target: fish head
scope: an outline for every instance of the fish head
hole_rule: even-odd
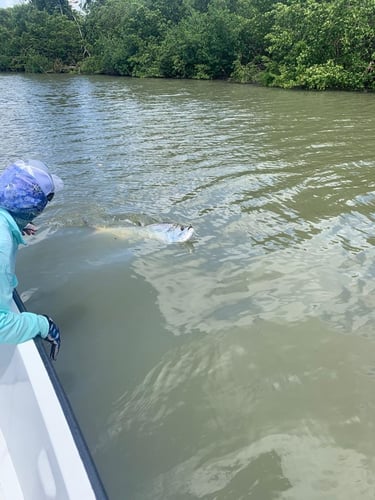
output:
[[[173,224],[170,228],[168,232],[168,238],[170,242],[185,242],[191,239],[194,233],[194,229],[193,226],[189,225],[184,226],[184,225],[177,224]]]

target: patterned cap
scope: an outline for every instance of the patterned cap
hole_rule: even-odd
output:
[[[63,189],[63,181],[57,176],[53,174],[49,173],[48,168],[44,163],[38,160],[29,159],[25,161],[19,160],[15,162],[15,166],[16,165],[23,169],[27,172],[34,177],[46,196],[52,193],[54,193]]]
[[[10,212],[20,227],[24,227],[29,222],[30,222],[43,211],[48,202],[48,195],[62,188],[63,184],[59,178],[50,174],[45,164],[36,160],[29,160],[26,162],[22,161],[18,161],[6,168],[0,176],[0,206]]]

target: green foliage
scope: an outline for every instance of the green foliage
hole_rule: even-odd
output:
[[[360,81],[355,81],[355,75],[344,69],[342,65],[335,64],[333,60],[328,60],[326,63],[313,65],[305,69],[305,71],[299,75],[298,81],[301,86],[310,89],[322,90],[331,89],[349,89],[355,87],[360,89],[361,83]]]
[[[1,47],[0,52],[1,70],[10,71],[42,72],[51,71],[62,71],[65,66],[75,65],[82,56],[82,41],[79,35],[76,22],[61,14],[50,14],[45,10],[38,10],[32,4],[17,5],[11,9],[0,10],[0,37]]]
[[[253,83],[265,85],[267,86],[267,84],[264,80],[265,73],[264,72],[264,58],[258,58],[244,65],[238,58],[234,63],[234,67],[231,76],[231,80],[238,83]]]
[[[108,74],[131,76],[158,76],[154,61],[157,55],[157,48],[165,30],[166,21],[155,11],[136,1],[109,0],[105,5],[95,6],[87,17],[85,31],[90,47],[90,51],[93,55],[91,65],[95,61],[95,71]],[[110,24],[111,30],[107,29]]]
[[[372,0],[345,0],[323,1],[312,0],[300,1],[296,0],[287,4],[277,3],[269,14],[272,19],[271,31],[265,37],[270,61],[268,70],[271,84],[283,87],[293,87],[298,86],[321,89],[332,88],[344,88],[361,89],[369,85],[366,71],[374,46],[375,4]]]
[[[26,72],[33,73],[44,73],[51,69],[51,65],[50,60],[46,57],[37,53],[30,52],[26,56],[25,54],[23,65]]]
[[[203,40],[205,31],[205,16],[193,10],[191,16],[181,21],[178,25],[170,27],[161,43],[159,53],[159,65],[162,76],[176,78],[196,78],[197,70],[196,66],[202,65],[202,60],[204,56]],[[202,74],[202,66],[198,71]]]
[[[70,6],[67,0],[30,0],[30,5],[34,6],[37,10],[44,11],[52,15],[57,14],[65,15],[68,17],[72,18],[72,11]]]
[[[81,72],[146,77],[214,79],[223,78],[242,83],[254,83],[285,88],[375,90],[375,0],[101,0],[86,0],[85,15],[72,11],[67,0],[29,0],[28,4],[18,5],[10,9],[0,9],[0,71],[65,71],[74,67]]]
[[[98,72],[97,68],[100,66],[100,62],[96,56],[89,56],[81,61],[79,64],[79,72],[85,74],[94,74]]]

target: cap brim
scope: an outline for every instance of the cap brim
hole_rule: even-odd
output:
[[[54,186],[54,192],[57,192],[62,190],[64,186],[64,184],[61,178],[53,174],[50,174],[52,178]]]

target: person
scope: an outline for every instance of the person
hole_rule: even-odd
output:
[[[51,174],[44,163],[37,160],[19,160],[8,166],[0,175],[0,343],[18,344],[39,336],[51,344],[50,357],[56,361],[61,342],[60,330],[53,320],[49,316],[27,312],[14,312],[12,308],[13,291],[18,283],[15,273],[16,256],[19,245],[26,244],[23,235],[28,234],[34,234],[36,229],[32,222],[45,208],[53,198],[55,193],[63,188],[63,181],[57,176]]]

